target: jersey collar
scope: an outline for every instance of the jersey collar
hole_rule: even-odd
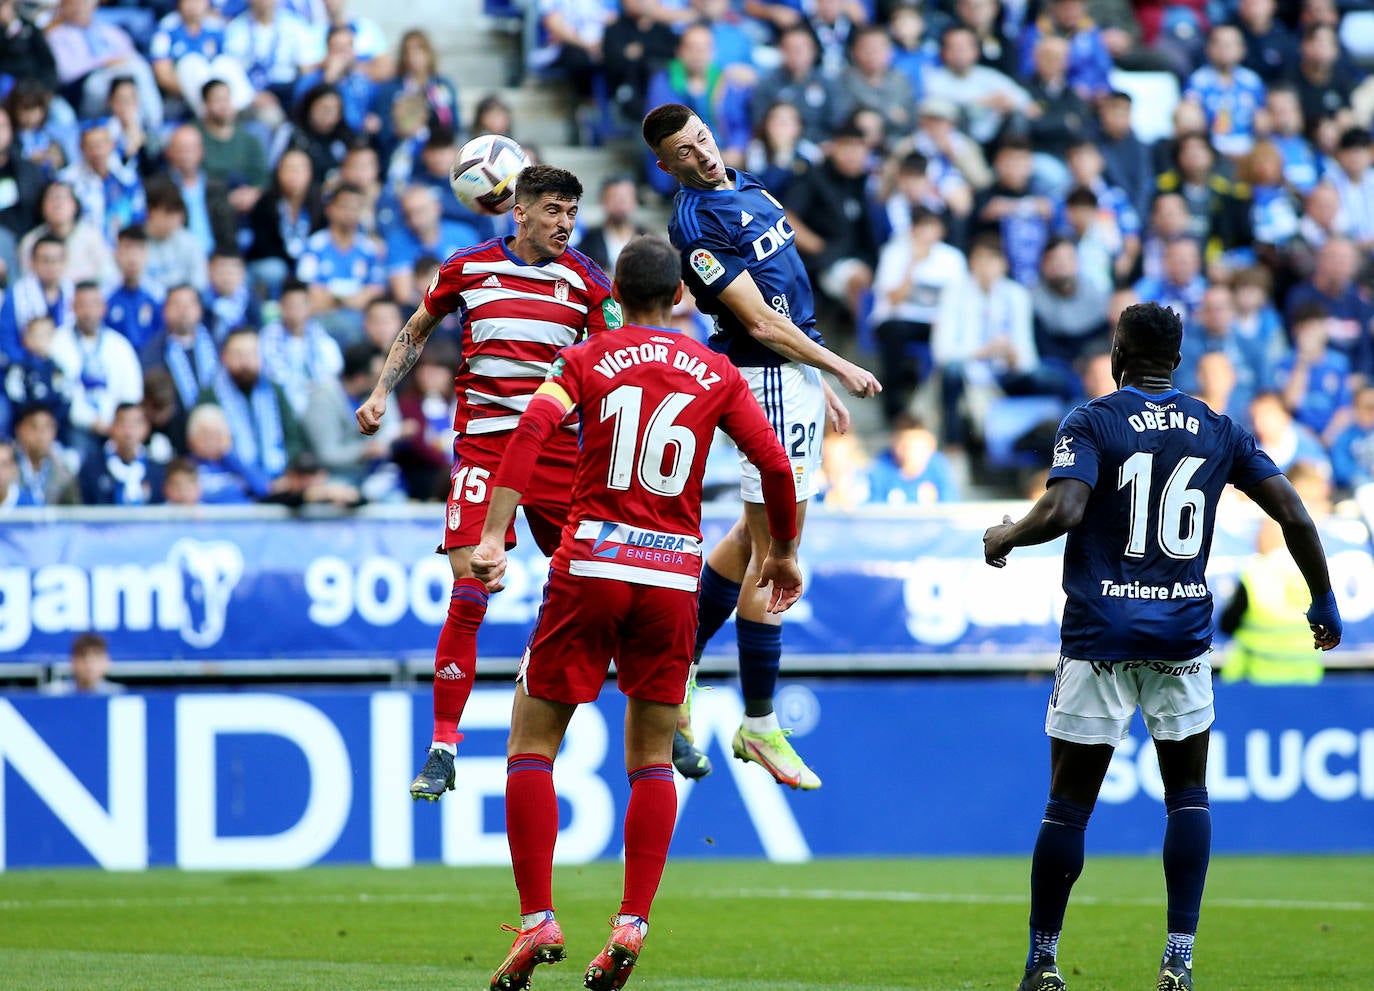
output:
[[[1180,390],[1173,388],[1160,393],[1147,393],[1134,386],[1124,386],[1121,390],[1131,392],[1151,400],[1160,400],[1175,395],[1180,394]]]
[[[548,259],[538,262],[527,262],[515,255],[510,249],[509,242],[506,238],[501,238],[502,249],[507,259],[518,266],[527,267],[541,267],[556,259]]]

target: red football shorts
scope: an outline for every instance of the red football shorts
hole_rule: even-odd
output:
[[[610,579],[572,576],[561,570],[551,570],[543,602],[518,675],[530,696],[573,705],[596,700],[613,658],[616,665],[618,686],[626,697],[674,705],[685,701],[688,673],[694,649],[697,620],[697,593]]]
[[[507,435],[502,434],[495,439],[464,437],[457,442],[446,509],[443,550],[477,545],[480,541],[489,502],[491,485],[503,454]],[[568,517],[577,450],[575,440],[570,436],[566,442],[560,437],[542,453],[521,500],[522,507],[536,545],[547,556],[551,556],[558,546],[562,528]],[[507,531],[506,543],[508,549],[516,545],[514,524]]]

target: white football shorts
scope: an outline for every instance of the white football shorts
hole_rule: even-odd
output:
[[[820,466],[826,416],[825,394],[820,371],[813,367],[791,362],[779,366],[739,368],[782,444],[791,462],[797,502],[805,501],[815,494]],[[741,497],[744,502],[758,504],[764,503],[759,472],[741,452]]]
[[[1135,707],[1139,705],[1148,731],[1153,738],[1172,741],[1183,740],[1209,727],[1214,720],[1214,701],[1209,651],[1191,660],[1179,662],[1152,660],[1097,662],[1060,657],[1047,712],[1045,731],[1051,737],[1084,744],[1108,744],[1114,746],[1126,737]]]

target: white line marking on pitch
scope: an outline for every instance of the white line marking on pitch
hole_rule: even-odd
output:
[[[911,903],[1003,904],[1021,905],[1027,902],[1027,895],[894,891],[874,891],[831,889],[783,889],[740,889],[732,891],[709,891],[697,893],[696,897],[731,897],[826,901],[861,901]],[[1349,911],[1368,911],[1374,908],[1374,903],[1354,901],[1313,901],[1278,899],[1205,898],[1205,904],[1211,907],[1249,909],[1259,908],[1276,909]],[[1158,907],[1163,903],[1161,899],[1125,899],[1075,895],[1073,903],[1112,906]]]
[[[490,895],[446,893],[359,893],[330,895],[212,895],[200,896],[16,899],[0,900],[0,911],[18,911],[46,909],[94,909],[146,907],[205,907],[271,905],[361,905],[482,903],[490,899]],[[695,899],[717,898],[762,898],[787,900],[992,905],[1023,905],[1026,895],[833,889],[753,888],[749,889],[714,889],[664,892],[671,897]],[[1315,901],[1272,899],[1207,898],[1205,903],[1212,908],[1336,911],[1360,912],[1374,910],[1374,903],[1355,901]],[[1109,906],[1160,907],[1162,900],[1109,898],[1076,895],[1073,903]],[[581,900],[578,894],[563,895],[563,901]],[[589,892],[587,898],[600,896]]]

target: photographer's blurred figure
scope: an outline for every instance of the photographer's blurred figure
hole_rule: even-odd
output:
[[[125,692],[125,686],[107,679],[112,664],[106,638],[97,633],[87,632],[79,635],[75,638],[70,649],[70,678],[50,681],[43,687],[44,693],[58,695],[82,694],[91,695],[110,695]]]
[[[1221,671],[1222,681],[1231,682],[1245,680],[1264,685],[1317,684],[1323,679],[1322,653],[1312,648],[1312,633],[1303,612],[1310,599],[1309,591],[1285,544],[1281,527],[1267,516],[1262,519],[1257,537],[1257,554],[1249,560],[1242,571],[1236,590],[1218,620],[1219,630],[1234,639]],[[1319,523],[1331,510],[1331,482],[1321,467],[1310,462],[1297,461],[1286,474],[1314,520]]]

